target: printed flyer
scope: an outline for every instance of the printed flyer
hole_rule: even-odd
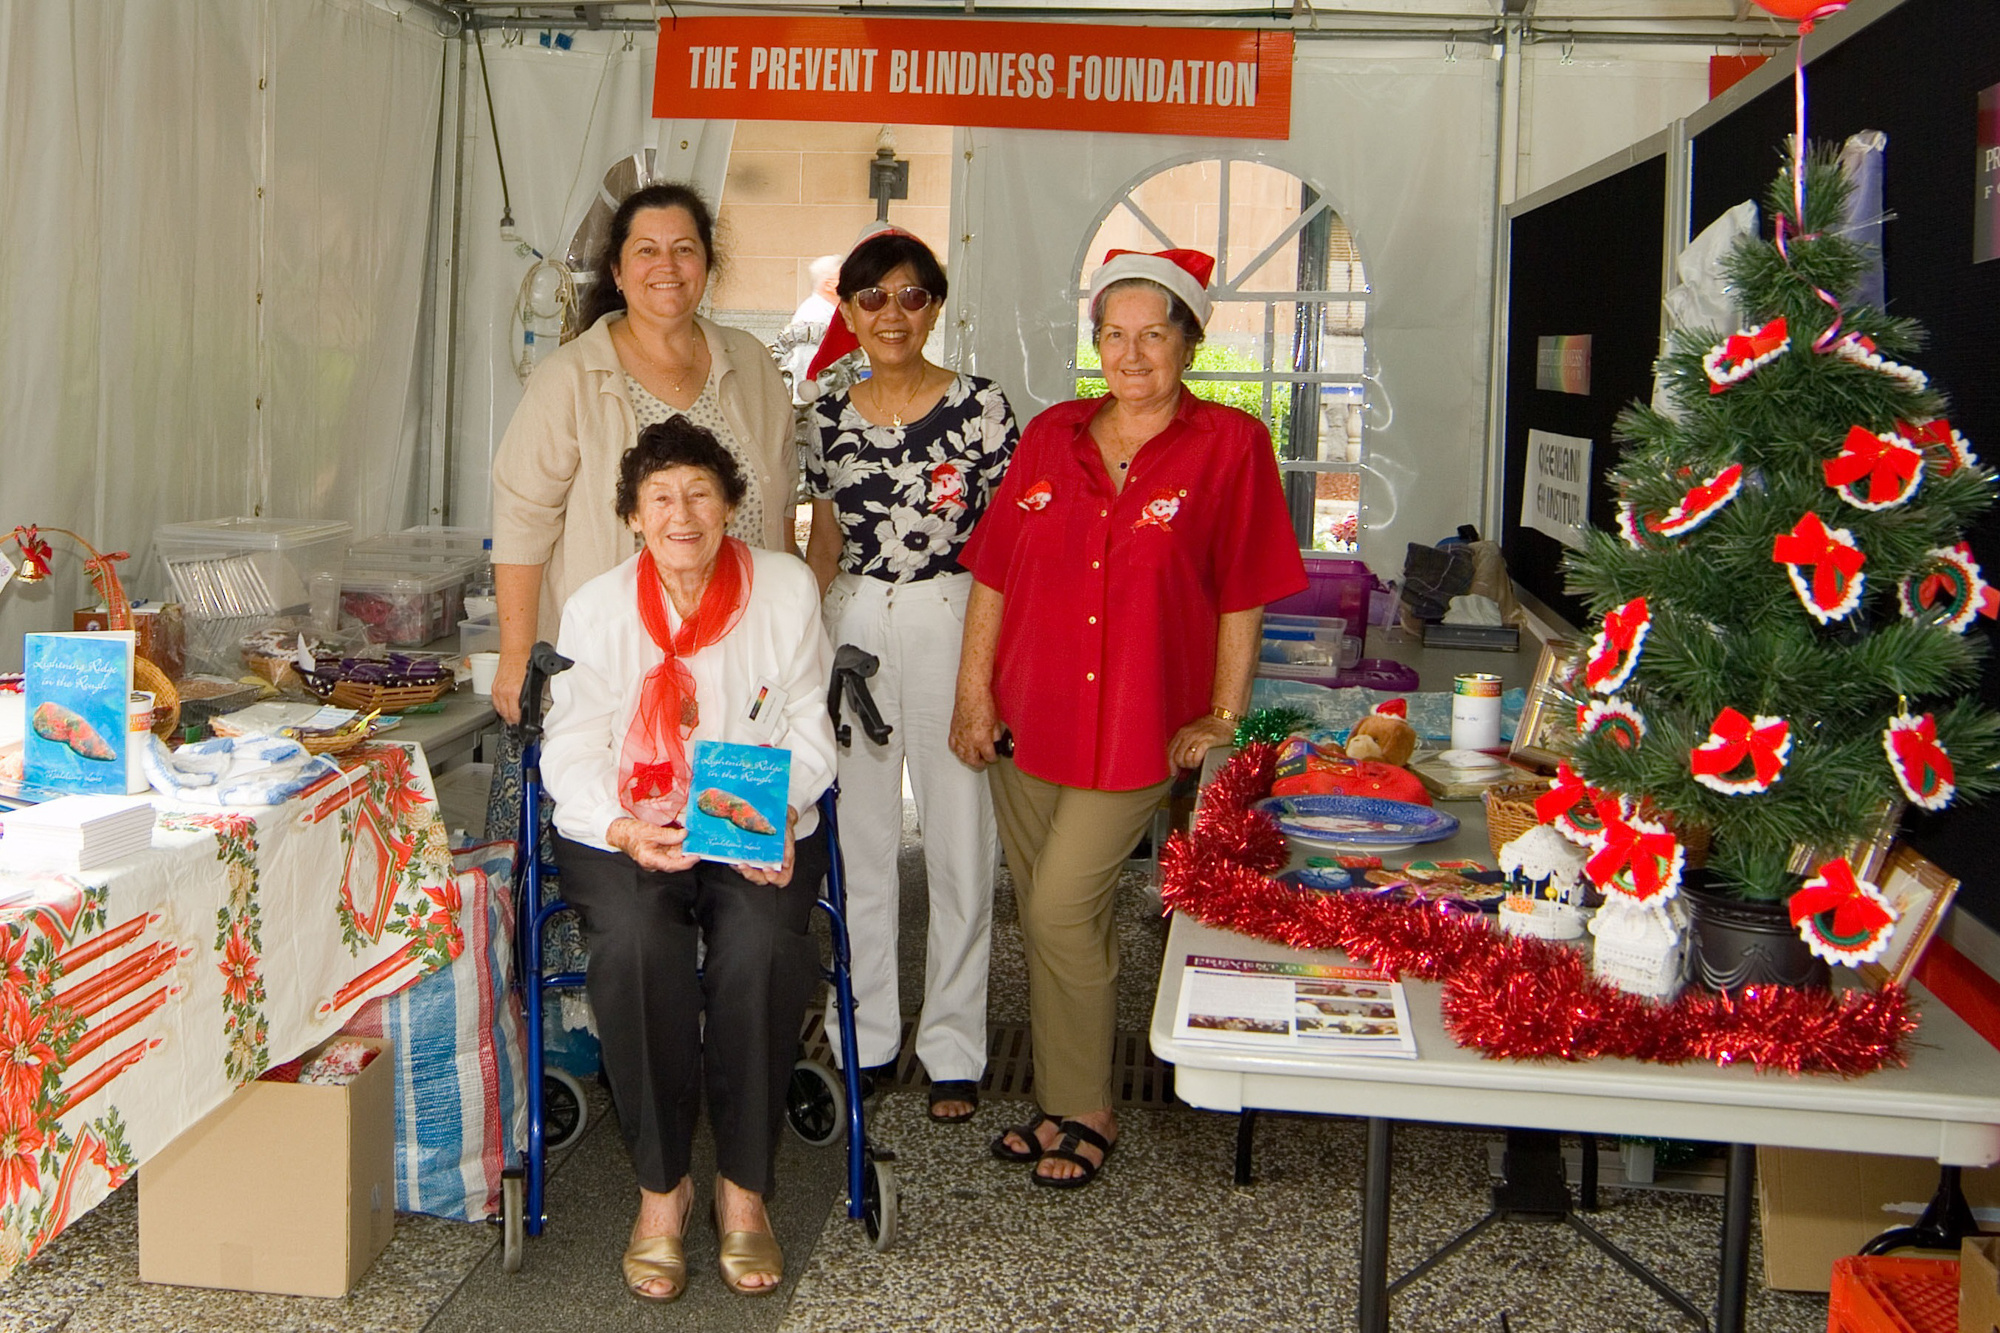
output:
[[[1414,1058],[1417,1054],[1403,986],[1388,974],[1364,968],[1190,956],[1184,966],[1175,1038],[1256,1049]]]

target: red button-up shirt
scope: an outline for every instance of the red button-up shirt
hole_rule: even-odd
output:
[[[1220,617],[1303,591],[1307,583],[1268,432],[1254,417],[1183,392],[1173,421],[1132,458],[1124,490],[1115,492],[1088,425],[1108,400],[1078,400],[1055,405],[1030,422],[1000,489],[960,558],[966,568],[1005,597],[993,686],[999,717],[1014,732],[1016,765],[1033,776],[1062,785],[1103,790],[1134,790],[1169,777],[1167,746],[1175,730],[1210,710]]]

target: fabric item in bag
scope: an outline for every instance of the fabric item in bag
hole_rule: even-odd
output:
[[[389,1039],[395,1051],[397,1209],[461,1220],[480,1220],[499,1214],[502,1172],[525,1139],[524,1030],[517,999],[509,985],[513,956],[514,922],[512,884],[516,845],[503,841],[470,847],[454,854],[454,869],[465,906],[460,919],[466,948],[452,964],[402,991],[364,1004],[344,1030],[350,1034]]]

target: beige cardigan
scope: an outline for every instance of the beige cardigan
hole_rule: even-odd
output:
[[[536,636],[554,640],[563,604],[578,587],[629,558],[635,548],[632,533],[615,515],[615,497],[620,459],[637,437],[636,420],[609,327],[624,314],[607,315],[536,368],[502,441],[492,468],[492,560],[501,564],[545,565]],[[798,467],[792,403],[771,354],[749,333],[696,318],[710,351],[721,413],[765,500],[763,532],[754,544],[773,550],[788,550]]]

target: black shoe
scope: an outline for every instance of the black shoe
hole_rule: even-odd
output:
[[[894,1083],[896,1074],[897,1060],[892,1059],[880,1064],[861,1067],[858,1072],[858,1079],[861,1097],[864,1102],[872,1100],[881,1088]]]

